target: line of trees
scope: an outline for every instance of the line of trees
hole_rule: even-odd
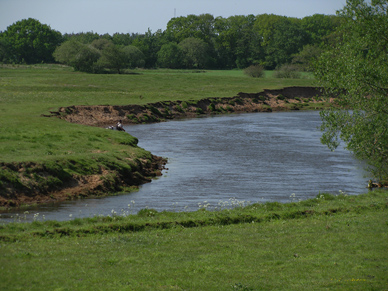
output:
[[[59,62],[69,64],[77,70],[98,73],[105,69],[113,70],[119,73],[126,68],[137,67],[158,68],[221,69],[245,68],[251,65],[260,65],[268,69],[273,69],[284,64],[295,63],[302,69],[309,70],[310,62],[321,54],[323,47],[331,42],[335,33],[341,22],[341,18],[333,15],[317,14],[300,19],[270,14],[223,17],[215,17],[210,14],[201,15],[191,15],[173,18],[168,22],[166,30],[159,30],[153,33],[149,30],[143,34],[128,34],[118,33],[101,35],[91,32],[63,35],[34,19],[26,19],[19,21],[8,27],[6,31],[0,33],[0,62],[23,63]]]

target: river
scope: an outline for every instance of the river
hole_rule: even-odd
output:
[[[65,202],[53,205],[46,205],[16,213],[3,213],[0,217],[0,223],[18,220],[22,216],[22,221],[43,220],[66,220],[97,215],[134,214],[139,210],[146,207],[158,210],[181,211],[194,211],[201,207],[212,209],[234,205],[269,201],[288,202],[313,198],[324,192],[335,194],[342,192],[353,195],[367,192],[367,179],[361,165],[350,153],[341,147],[333,152],[320,143],[321,132],[318,128],[321,123],[319,112],[315,111],[285,112],[220,115],[212,117],[177,120],[159,123],[125,126],[126,131],[139,139],[139,146],[157,155],[169,158],[167,168],[161,177],[141,187],[139,191],[133,193],[109,197]]]

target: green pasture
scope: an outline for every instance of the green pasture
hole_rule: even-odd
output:
[[[204,208],[188,213],[157,212],[151,209],[143,209],[137,215],[123,212],[106,217],[95,217],[64,222],[46,221],[40,216],[32,223],[14,222],[0,227],[0,290],[363,290],[388,290],[388,215],[388,191],[373,191],[366,194],[356,196],[320,194],[314,199],[283,204],[272,202],[240,206],[230,209],[220,206],[217,210],[209,211]]]
[[[79,105],[108,105],[144,104],[160,101],[201,99],[207,97],[230,97],[235,96],[240,92],[258,92],[264,89],[282,88],[288,86],[309,86],[314,85],[314,81],[309,75],[302,79],[276,79],[271,77],[271,72],[267,72],[268,78],[255,79],[244,75],[241,70],[221,71],[150,70],[134,70],[128,74],[116,75],[118,74],[99,75],[76,72],[71,68],[57,65],[37,65],[33,66],[0,66],[0,161],[5,162],[36,161],[82,155],[96,155],[96,152],[118,152],[129,149],[114,143],[117,138],[122,139],[122,134],[105,130],[100,128],[94,128],[73,124],[54,118],[41,117],[41,114],[48,114],[62,106]]]

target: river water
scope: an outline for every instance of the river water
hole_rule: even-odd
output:
[[[340,147],[334,153],[320,143],[321,132],[318,128],[321,123],[319,113],[315,111],[298,111],[296,112],[281,112],[223,115],[211,117],[169,121],[161,123],[125,126],[126,131],[139,139],[139,146],[157,155],[168,158],[167,169],[160,178],[142,186],[138,192],[110,197],[65,202],[54,205],[47,205],[28,210],[28,214],[20,213],[3,213],[0,217],[0,222],[9,222],[21,217],[26,221],[39,220],[66,220],[97,215],[106,215],[130,213],[134,214],[142,208],[152,208],[157,210],[182,211],[192,211],[202,207],[212,209],[222,206],[270,201],[287,202],[315,197],[320,193],[327,192],[338,195],[341,191],[353,195],[366,192],[367,179],[360,163],[347,151]]]

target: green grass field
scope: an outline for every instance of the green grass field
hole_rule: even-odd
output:
[[[127,214],[74,220],[66,222],[44,221],[40,217],[34,223],[12,223],[0,227],[0,290],[329,290],[388,290],[388,215],[388,191],[373,191],[368,194],[355,196],[319,194],[315,199],[284,204],[274,203],[255,204],[231,209],[219,209],[215,211],[200,210],[188,213],[157,212],[150,209],[141,211],[138,215]]]

